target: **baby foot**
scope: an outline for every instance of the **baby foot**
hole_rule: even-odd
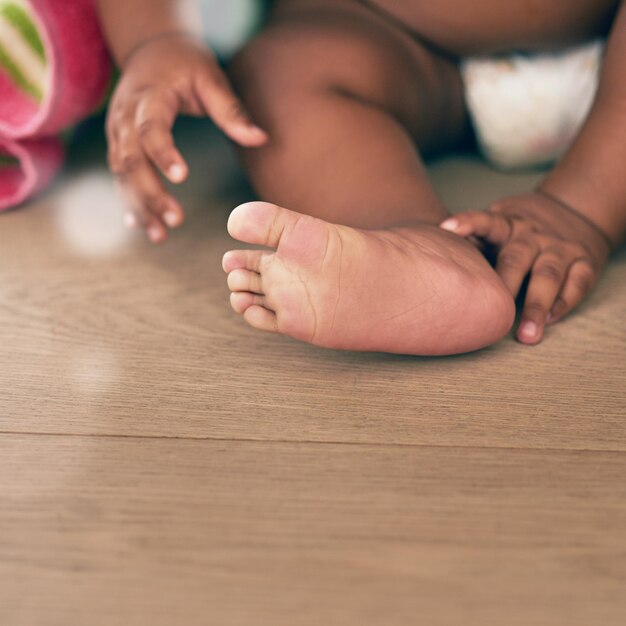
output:
[[[230,216],[227,229],[233,238],[248,243],[266,246],[275,250],[238,250],[225,253],[223,267],[228,276],[232,307],[253,327],[282,334],[326,348],[422,355],[441,355],[472,351],[496,342],[508,332],[514,320],[515,308],[510,293],[476,248],[462,239],[433,226],[421,225],[374,231],[357,229],[333,224],[263,202],[252,202],[237,207]]]

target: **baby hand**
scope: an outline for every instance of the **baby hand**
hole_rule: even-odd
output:
[[[486,211],[465,212],[443,221],[441,227],[463,237],[477,237],[495,246],[497,250],[496,270],[515,298],[518,294],[525,277],[531,273],[517,335],[519,341],[526,344],[536,344],[542,340],[545,325],[557,322],[580,304],[598,280],[610,254],[610,244],[607,237],[594,225],[575,211],[549,195],[539,191],[505,199],[495,203]]]
[[[172,134],[172,126],[179,113],[197,116],[207,115],[235,142],[252,148],[266,143],[267,135],[251,121],[211,52],[201,44],[182,34],[161,37],[145,43],[132,54],[126,65],[109,107],[106,127],[109,165],[130,205],[126,218],[128,225],[144,227],[151,241],[158,243],[167,238],[167,227],[178,227],[184,219],[182,207],[166,190],[158,173],[162,173],[174,184],[185,180],[188,174],[188,166],[175,146]]]

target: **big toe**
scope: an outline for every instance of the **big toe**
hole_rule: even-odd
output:
[[[246,243],[261,245],[273,248],[277,248],[282,235],[286,228],[296,223],[301,216],[297,213],[266,202],[249,202],[236,207],[232,212],[228,221],[228,232],[233,238]]]

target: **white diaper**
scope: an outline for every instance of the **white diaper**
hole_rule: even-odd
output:
[[[565,152],[577,134],[591,107],[597,89],[604,46],[604,40],[594,42],[561,52],[529,55],[517,54],[498,57],[472,58],[463,61],[461,68],[464,81],[467,103],[479,143],[486,157],[497,166],[503,168],[523,167],[549,163]]]

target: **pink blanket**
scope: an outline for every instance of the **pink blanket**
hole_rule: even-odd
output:
[[[59,171],[64,159],[63,141],[57,136],[86,117],[104,101],[110,81],[112,68],[99,25],[93,0],[0,0],[0,211],[19,205],[45,188]]]

